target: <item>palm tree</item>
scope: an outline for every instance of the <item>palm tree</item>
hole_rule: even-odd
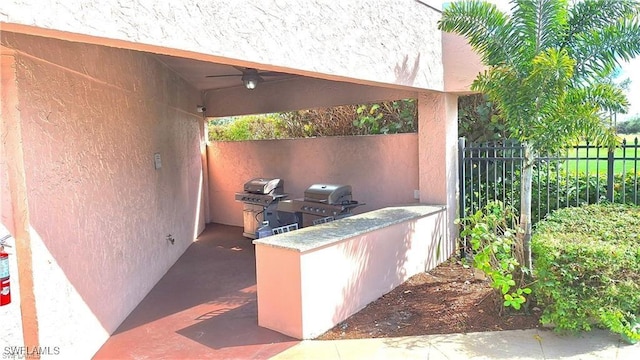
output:
[[[477,1],[453,3],[444,11],[438,26],[441,30],[458,34],[465,37],[481,58],[488,69],[476,77],[471,89],[486,94],[495,105],[513,137],[521,141],[525,150],[521,176],[520,239],[524,252],[523,266],[531,270],[531,191],[533,162],[538,153],[556,151],[585,138],[611,148],[617,145],[615,134],[606,124],[607,115],[612,112],[626,112],[628,102],[623,90],[607,80],[622,60],[628,60],[640,54],[640,28],[639,23],[640,3],[632,0],[587,0],[579,2],[564,0],[513,0],[510,15],[502,12],[493,4]]]

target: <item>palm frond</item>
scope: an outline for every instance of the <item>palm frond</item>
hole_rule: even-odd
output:
[[[528,138],[527,127],[534,111],[532,105],[537,95],[534,88],[522,86],[523,80],[515,69],[507,66],[497,66],[489,69],[478,76],[472,85],[472,90],[484,93],[497,107],[499,116],[505,123],[508,127],[514,131],[514,135],[524,141]]]
[[[618,22],[618,19],[628,17],[637,17],[640,10],[640,3],[636,0],[587,0],[576,3],[570,10],[569,13],[567,37],[563,45],[569,44],[577,34],[585,33],[596,30],[605,28]]]
[[[601,83],[585,87],[572,88],[569,94],[569,100],[573,104],[592,104],[598,112],[602,112],[609,113],[613,112],[618,113],[626,113],[630,104],[623,90],[613,83]]]
[[[526,80],[527,83],[539,88],[564,90],[572,78],[575,61],[568,54],[566,50],[558,50],[550,47],[549,49],[537,55],[532,61],[533,65],[532,71]],[[546,96],[555,96],[555,94],[551,94],[545,93]]]
[[[513,26],[517,29],[518,35],[522,39],[520,44],[526,44],[527,53],[529,60],[541,52],[558,44],[559,40],[563,38],[568,19],[567,0],[516,0],[514,3],[512,20]]]
[[[439,28],[463,35],[481,55],[489,68],[474,80],[472,90],[484,93],[499,111],[499,115],[514,137],[531,145],[534,151],[554,151],[586,135],[602,144],[611,145],[614,138],[603,120],[612,112],[624,112],[629,103],[620,88],[611,82],[603,81],[621,60],[626,60],[640,54],[640,22],[635,2],[623,0],[619,4],[612,0],[587,0],[570,8],[567,2],[574,0],[513,0],[512,18],[500,13],[492,6],[476,2],[454,4],[444,12]],[[605,4],[614,7],[607,9]]]
[[[604,28],[577,34],[574,40],[574,45],[571,47],[572,55],[577,61],[576,67],[578,77],[587,78],[592,75],[601,76],[607,76],[619,65],[619,61],[623,60],[627,61],[639,55],[640,55],[640,26],[638,18],[634,19],[624,18],[615,23]]]
[[[458,34],[466,38],[473,49],[479,53],[484,64],[491,66],[506,63],[512,63],[510,54],[511,48],[509,45],[511,33],[508,25],[508,17],[498,9],[495,5],[477,1],[468,1],[464,2],[454,2],[443,12],[442,17],[438,24],[439,29],[444,31]]]
[[[603,113],[592,111],[589,116],[585,116],[575,117],[576,127],[579,131],[580,136],[587,139],[595,145],[607,147],[612,150],[614,148],[620,143],[615,133],[615,129],[606,125],[606,120]]]

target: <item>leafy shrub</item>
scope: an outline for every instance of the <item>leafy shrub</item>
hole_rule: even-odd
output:
[[[583,172],[576,173],[562,169],[557,172],[553,170],[540,169],[535,171],[532,187],[533,191],[532,206],[533,219],[542,219],[548,213],[559,208],[597,203],[606,200],[607,188],[607,174],[587,174]],[[620,173],[614,174],[614,183],[613,202],[631,205],[635,204],[635,200],[640,200],[640,190],[635,172],[627,172],[624,176]]]
[[[596,175],[580,172],[576,175],[574,171],[563,169],[556,170],[552,167],[534,168],[532,186],[532,219],[534,223],[556,209],[597,203],[606,200],[606,192],[607,179],[605,174]],[[508,169],[498,177],[490,173],[481,176],[483,181],[479,184],[468,179],[465,187],[469,190],[473,188],[475,192],[466,194],[466,208],[470,209],[473,202],[474,208],[478,208],[478,204],[483,205],[494,197],[519,210],[520,198],[520,170],[516,168],[512,171]],[[620,173],[614,174],[614,191],[613,202],[634,205],[637,201],[640,206],[640,179],[636,178],[636,172],[627,172],[624,176]],[[474,179],[478,179],[478,175],[474,174]]]
[[[353,125],[362,131],[366,134],[386,134],[416,132],[417,116],[417,109],[415,105],[415,100],[411,99],[402,100],[365,105],[359,105],[356,109],[357,118],[353,120]]]
[[[532,290],[524,285],[525,277],[525,269],[520,266],[522,259],[522,248],[516,240],[516,221],[513,211],[505,206],[500,202],[490,202],[483,209],[468,217],[461,220],[465,227],[459,234],[463,237],[467,237],[472,246],[473,266],[484,273],[491,280],[491,286],[500,294],[502,307],[511,307],[517,310],[527,301],[526,297]]]
[[[465,137],[469,142],[473,143],[508,139],[510,134],[503,121],[498,115],[498,111],[495,105],[489,101],[487,96],[482,94],[461,95],[458,99],[458,113],[459,137]]]
[[[226,118],[209,121],[209,140],[230,141],[255,140],[266,139],[278,138],[282,132],[282,119],[276,114],[267,114],[263,115],[257,115],[245,116],[234,118]]]
[[[539,304],[543,305],[544,309],[541,319],[543,323],[555,324],[557,330],[579,331],[590,330],[593,325],[602,326],[633,340],[640,340],[640,333],[632,328],[640,313],[640,207],[617,204],[600,204],[557,210],[539,223],[532,238],[532,249],[534,256],[534,274],[536,278],[534,293]]]
[[[265,139],[298,138],[320,136],[341,136],[402,133],[417,132],[417,109],[415,99],[406,99],[372,104],[338,106],[330,108],[321,108],[261,115],[242,116],[212,120],[209,124],[209,140],[233,141]]]

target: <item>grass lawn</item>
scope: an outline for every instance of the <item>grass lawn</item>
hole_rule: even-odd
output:
[[[634,144],[635,139],[638,139],[639,144],[640,142],[640,134],[619,134],[617,135],[623,139],[626,139],[628,145],[629,144]]]
[[[594,148],[582,149],[573,149],[569,150],[568,155],[569,159],[565,161],[565,166],[571,173],[575,172],[577,166],[577,171],[592,174],[600,173],[606,175],[607,171],[607,160],[602,160],[596,161],[595,159],[587,161],[585,158],[607,158],[607,151],[601,148],[598,154],[598,149]],[[634,172],[640,172],[640,134],[628,134],[619,136],[627,140],[627,147],[624,149],[620,147],[616,148],[614,155],[614,173],[622,173],[624,168],[625,173]],[[638,139],[639,145],[634,145],[636,137]],[[577,158],[581,158],[578,160],[572,160],[569,158]]]

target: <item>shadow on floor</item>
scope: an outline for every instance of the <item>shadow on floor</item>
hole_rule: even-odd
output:
[[[212,348],[219,349],[230,347],[260,344],[267,344],[281,340],[294,340],[283,335],[278,335],[272,331],[261,327],[255,326],[257,310],[256,301],[253,300],[243,305],[220,313],[212,314],[205,314],[202,321],[198,323],[178,331],[178,333],[190,339]],[[208,334],[212,336],[203,337],[203,334]]]
[[[194,358],[268,358],[296,344],[297,340],[257,325],[257,305],[254,248],[249,239],[242,237],[242,228],[215,224],[210,224],[196,242],[192,244],[95,355],[95,359],[151,358],[155,359]]]

